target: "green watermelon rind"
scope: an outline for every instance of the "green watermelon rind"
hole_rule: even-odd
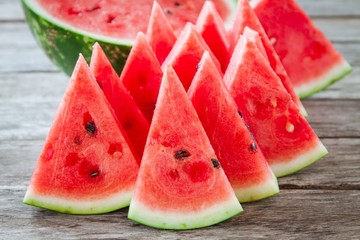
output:
[[[120,193],[105,197],[103,199],[89,200],[75,200],[67,199],[59,197],[51,196],[44,196],[35,192],[30,188],[29,188],[23,200],[23,203],[30,205],[63,213],[70,214],[82,215],[89,214],[99,214],[111,212],[125,207],[129,206],[133,191],[134,190],[124,191]]]
[[[281,163],[271,164],[270,162],[270,166],[274,173],[277,177],[281,177],[289,175],[299,171],[309,166],[322,158],[328,154],[328,152],[324,145],[322,144],[320,140],[319,139],[317,144],[315,144],[314,148],[290,160],[285,163]]]
[[[266,179],[266,181],[262,182],[259,184],[246,188],[234,188],[234,191],[236,196],[241,203],[250,202],[261,200],[275,195],[279,193],[280,191],[276,176],[273,173],[270,169],[269,169],[271,176],[270,178]]]
[[[77,29],[54,18],[44,11],[35,0],[22,0],[22,5],[26,18],[28,24],[32,33],[39,44],[54,64],[67,74],[70,76],[80,53],[82,53],[86,60],[90,61],[92,51],[92,47],[96,41],[101,45],[112,64],[117,72],[120,73],[124,65],[133,44],[133,41],[106,37]]]
[[[129,208],[128,217],[130,220],[152,227],[161,229],[184,230],[200,228],[210,226],[219,223],[237,215],[241,213],[243,210],[240,204],[236,198],[232,197],[227,201],[220,202],[213,205],[212,207],[204,209],[199,212],[178,212],[162,211],[154,209],[149,208],[143,204],[133,199]]]
[[[340,80],[352,72],[352,68],[346,60],[344,60],[337,64],[329,71],[323,76],[320,77],[316,80],[311,81],[312,84],[305,84],[302,86],[296,86],[294,90],[295,90],[296,94],[301,98],[305,98],[310,96],[314,94],[327,88],[336,82]]]

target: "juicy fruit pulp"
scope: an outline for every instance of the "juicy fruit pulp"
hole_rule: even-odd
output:
[[[138,170],[138,164],[129,147],[123,130],[117,121],[106,99],[91,73],[84,59],[80,57],[71,79],[67,90],[45,143],[44,148],[40,156],[23,203],[25,203],[62,212],[77,214],[89,214],[109,212],[129,205]]]
[[[148,122],[138,107],[130,94],[120,81],[119,78],[99,44],[95,44],[94,47],[90,65],[91,70],[110,104],[117,118],[120,122],[130,140],[139,161],[143,152],[149,128],[149,124]]]
[[[259,0],[254,2],[254,9],[266,32],[269,38],[273,40],[273,45],[290,77],[296,93],[301,97],[305,97],[310,95],[325,88],[341,78],[351,72],[351,67],[335,48],[322,32],[317,28],[306,14],[294,0]],[[276,16],[276,19],[272,16]]]
[[[219,163],[194,109],[173,69],[169,66],[165,68],[158,100],[141,164],[133,198],[130,205],[128,217],[133,220],[153,227],[169,229],[187,229],[203,227],[217,223],[239,213],[242,209]]]
[[[301,114],[284,87],[276,74],[253,42],[249,41],[246,37],[241,37],[237,45],[224,78],[226,84],[245,120],[249,125],[264,155],[274,172],[276,176],[283,176],[295,172],[317,160],[328,153],[306,120]]]
[[[242,118],[241,114],[238,110],[235,102],[223,83],[222,78],[215,67],[208,53],[205,53],[199,65],[200,66],[188,91],[189,96],[213,147],[225,172],[226,175],[234,190],[236,195],[240,202],[245,202],[257,200],[273,195],[279,192],[277,181],[266,161],[259,147],[258,148],[253,135],[249,131]]]
[[[153,0],[137,0],[135,5],[133,1],[123,0],[101,0],[92,0],[88,1],[72,0],[53,1],[47,0],[37,0],[44,9],[56,18],[73,26],[90,32],[112,37],[133,40],[139,31],[146,32],[147,23],[150,16]],[[157,0],[160,5],[164,8],[164,11],[175,30],[181,29],[187,21],[195,22],[197,17],[205,0],[200,1],[184,0]],[[230,15],[231,8],[227,2],[223,0],[213,0],[222,17],[225,19]]]

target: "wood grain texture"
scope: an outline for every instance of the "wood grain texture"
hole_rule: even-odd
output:
[[[330,153],[325,157],[311,166],[293,175],[279,179],[281,191],[277,196],[258,202],[244,204],[244,213],[220,224],[202,229],[187,231],[163,231],[140,225],[127,219],[127,208],[110,214],[86,216],[65,215],[25,205],[21,202],[55,113],[67,85],[69,77],[57,70],[38,46],[25,23],[19,0],[0,0],[0,167],[0,239],[236,239],[360,239],[360,65],[360,0],[302,0],[298,1],[314,20],[315,24],[335,43],[335,47],[342,53],[353,67],[353,73],[327,89],[305,100],[304,104],[309,114],[309,120]]]

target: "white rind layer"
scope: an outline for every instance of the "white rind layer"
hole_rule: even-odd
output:
[[[109,196],[102,198],[104,199],[86,200],[71,200],[60,197],[52,196],[45,196],[37,193],[30,187],[29,187],[24,198],[23,202],[27,204],[56,211],[59,212],[71,214],[98,214],[110,212],[128,206],[130,202],[132,196],[133,190],[125,191]]]
[[[298,86],[294,86],[294,89],[297,95],[301,98],[303,98],[313,94],[329,86],[343,77],[352,71],[352,69],[348,62],[344,59],[339,63],[333,66],[333,68],[321,76],[318,77],[311,80],[310,83],[306,83],[302,85]]]
[[[244,211],[235,196],[228,200],[223,202],[216,203],[215,205],[208,208],[205,208],[198,212],[189,212],[163,211],[156,209],[152,209],[138,201],[135,197],[131,202],[128,215],[128,218],[132,220],[143,224],[149,226],[162,229],[171,229],[178,230],[199,228],[212,225],[218,223],[238,214]]]
[[[277,179],[271,170],[269,169],[271,176],[271,177],[267,179],[263,182],[257,185],[246,188],[233,189],[238,199],[241,203],[255,201],[263,199],[274,195],[278,193],[279,193],[279,188],[278,184]]]
[[[277,177],[285,176],[298,171],[310,165],[318,160],[327,154],[328,154],[328,152],[324,145],[322,144],[320,140],[318,140],[318,142],[314,148],[289,161],[276,164],[270,164],[270,166],[274,173]]]

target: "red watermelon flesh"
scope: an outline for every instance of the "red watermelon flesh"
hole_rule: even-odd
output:
[[[127,60],[123,70],[120,76],[120,80],[129,91],[142,112],[148,121],[151,122],[160,86],[162,75],[161,67],[144,34],[139,32]]]
[[[213,54],[200,34],[196,30],[194,25],[190,23],[187,23],[169,54],[165,60],[162,66],[171,65],[174,69],[183,85],[186,91],[190,85],[193,78],[196,72],[198,64],[200,61],[202,56],[205,51],[209,51],[213,60],[221,73],[221,67],[219,62]]]
[[[158,1],[154,1],[152,10],[149,23],[146,34],[147,39],[155,54],[160,64],[162,64],[165,59],[171,50],[176,41],[176,37],[172,28],[166,16],[165,15],[163,10],[157,2]]]
[[[254,2],[254,9],[266,32],[273,43],[273,46],[277,52],[286,70],[290,77],[296,92],[300,97],[305,97],[310,95],[325,88],[341,78],[351,72],[351,67],[321,31],[314,25],[309,17],[294,0],[262,0]]]
[[[138,164],[129,147],[124,132],[112,111],[109,104],[82,56],[80,56],[72,76],[67,90],[61,103],[39,159],[29,187],[24,199],[25,203],[65,213],[80,214],[92,214],[112,211],[128,205],[133,191],[138,171]]]
[[[153,0],[137,0],[137,2],[125,0],[89,0],[85,1],[75,0],[49,1],[51,0],[37,0],[43,8],[53,16],[67,23],[72,26],[97,34],[117,38],[134,40],[139,31],[145,32],[153,3]],[[164,0],[157,0],[159,4],[163,7],[165,12],[168,17],[173,28],[178,32],[184,27],[185,23],[189,21],[195,23],[198,15],[205,0],[198,1],[186,0],[178,0],[174,1]],[[215,4],[221,16],[226,20],[230,17],[232,3],[228,0],[212,0]]]
[[[299,170],[314,162],[327,154],[327,151],[304,117],[302,116],[278,77],[257,48],[255,44],[244,37],[241,37],[231,59],[227,72],[225,73],[224,80],[239,109],[243,115],[244,119],[249,125],[264,155],[274,172],[276,176],[283,176]]]
[[[99,85],[103,91],[113,110],[117,118],[120,122],[130,140],[131,144],[134,148],[134,150],[138,157],[139,162],[143,152],[149,128],[149,124],[148,122],[138,107],[130,94],[121,82],[118,76],[99,44],[96,43],[94,46],[91,60],[90,67]]]
[[[199,65],[200,66],[188,91],[188,94],[211,143],[228,179],[232,186],[239,201],[242,202],[255,201],[275,194],[279,192],[277,181],[261,151],[257,146],[254,137],[245,124],[234,100],[228,91],[222,79],[211,59],[208,53],[205,53]]]
[[[262,43],[260,36],[257,32],[252,29],[248,27],[245,27],[243,34],[243,36],[244,36],[251,41],[253,41],[258,49],[266,60],[269,62],[269,59],[266,53],[266,51],[263,44]]]
[[[220,165],[197,115],[182,85],[171,66],[165,68],[158,100],[141,164],[133,198],[130,205],[128,217],[133,220],[154,227],[168,229],[186,229],[197,228],[215,224],[239,213],[242,209]]]
[[[196,30],[200,33],[207,44],[220,63],[221,65],[222,72],[226,72],[225,71],[228,65],[230,59],[230,55],[229,48],[230,47],[226,30],[225,31],[224,23],[216,9],[215,5],[210,1],[206,1],[201,11],[196,23]]]
[[[299,108],[303,115],[307,116],[306,111],[301,102],[299,98],[296,94],[292,85],[291,80],[287,74],[277,54],[264,30],[260,22],[255,13],[250,6],[248,0],[239,0],[238,3],[236,18],[233,25],[231,41],[231,49],[234,49],[238,41],[240,35],[243,34],[245,28],[248,27],[258,32],[262,40],[263,45],[266,51],[270,64],[272,68],[280,78],[284,86],[290,95],[291,95],[292,99]]]

